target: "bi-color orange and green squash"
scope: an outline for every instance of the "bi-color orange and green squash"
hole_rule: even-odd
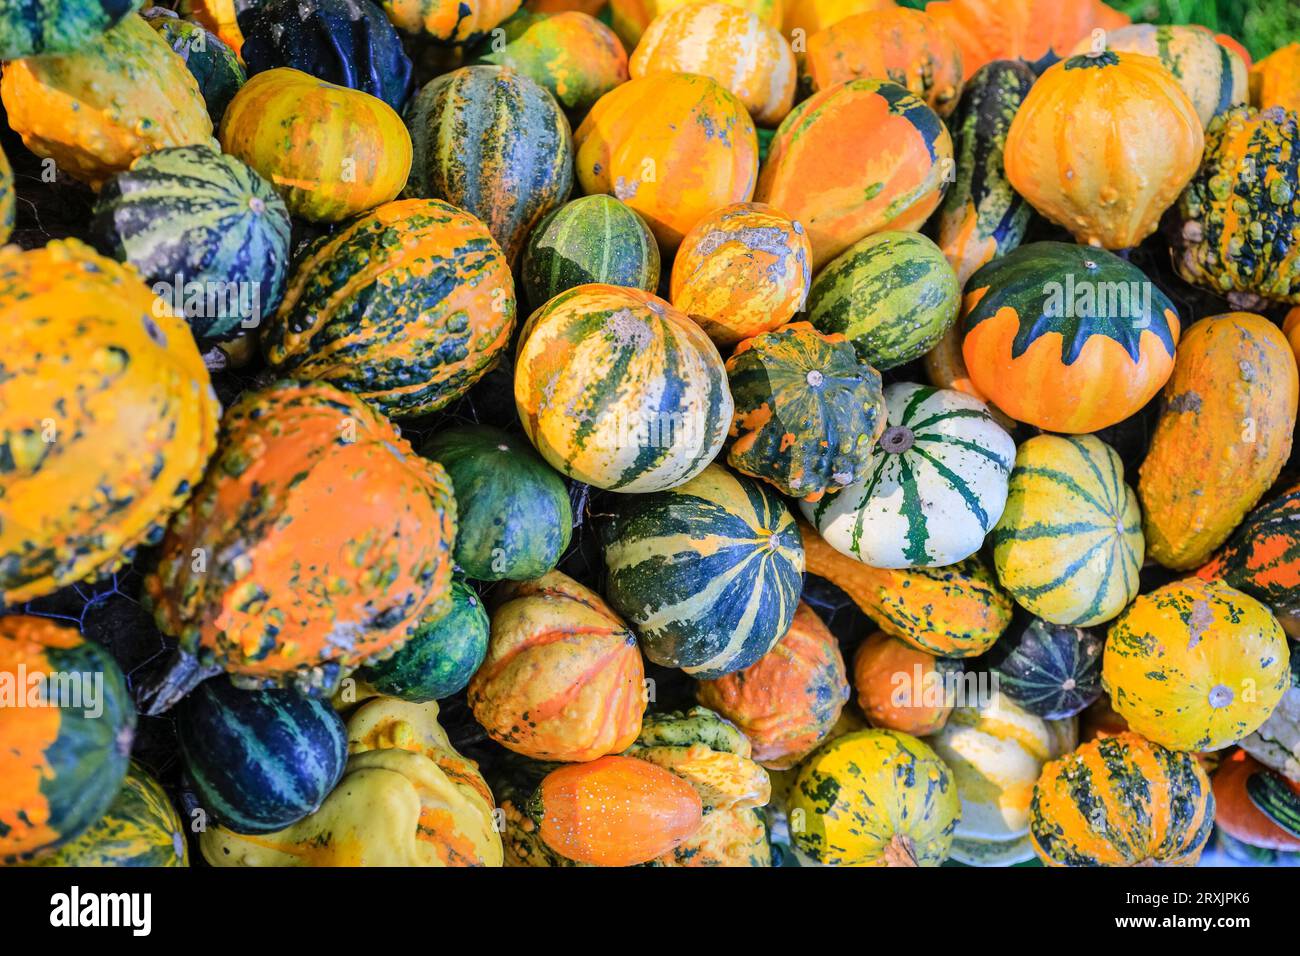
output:
[[[503,23],[504,45],[483,55],[484,62],[513,68],[545,88],[565,110],[581,116],[602,96],[628,79],[628,54],[612,30],[592,15],[575,10],[548,14],[522,13]]]
[[[1277,107],[1300,113],[1300,42],[1293,42],[1278,49],[1254,65],[1249,72],[1249,89],[1251,105],[1261,110]]]
[[[700,324],[720,349],[736,345],[739,341],[774,329],[790,321],[805,307],[811,282],[811,247],[803,225],[766,204],[745,202],[723,207],[701,218],[686,235],[676,253],[671,275],[670,302]]]
[[[315,222],[336,223],[393,200],[405,185],[412,165],[411,139],[400,117],[386,102],[366,93],[333,84],[285,66],[255,75],[229,103],[222,121],[219,137],[223,151],[238,157],[275,185],[293,215]]]
[[[147,288],[136,273],[73,239],[25,252],[11,245],[0,252],[0,426],[0,606],[39,598],[69,584],[116,570],[140,546],[159,542],[169,516],[184,503],[215,448],[219,405],[190,329]]]
[[[901,86],[884,79],[861,78],[822,90],[798,105],[783,121],[773,140],[754,195],[756,201],[767,203],[804,225],[812,245],[814,271],[864,237],[880,231],[918,229],[940,204],[953,160],[951,136],[939,116],[920,99]]]
[[[277,314],[267,321],[261,344],[270,365],[289,376],[326,382],[357,395],[396,418],[434,412],[460,396],[497,364],[509,343],[515,316],[514,287],[509,265],[497,243],[477,218],[441,200],[408,199],[387,203],[313,247],[299,261]]]
[[[899,731],[917,736],[926,736],[942,729],[952,712],[954,697],[948,693],[948,680],[962,673],[962,665],[958,662],[939,657],[877,630],[860,644],[853,658],[852,679],[858,704],[872,726]]]
[[[100,37],[72,52],[7,62],[0,80],[0,92],[10,125],[34,154],[52,159],[63,171],[97,189],[110,176],[129,167],[135,158],[163,147],[212,143],[212,123],[197,82],[183,61],[141,17],[130,15]]]
[[[1183,571],[1204,563],[1273,484],[1290,455],[1300,390],[1295,357],[1283,333],[1266,318],[1244,312],[1205,318],[1190,328],[1178,347],[1174,372],[1165,390],[1164,405],[1138,483],[1148,555],[1167,567]]]
[[[622,751],[638,737],[645,708],[644,665],[634,634],[598,595],[560,572],[551,572],[535,580],[506,586],[504,602],[493,612],[487,657],[469,684],[468,701],[476,719],[496,742],[531,759],[579,762]]]
[[[1009,183],[1044,216],[1070,231],[1079,242],[1112,250],[1134,247],[1155,231],[1163,214],[1178,198],[1199,167],[1205,147],[1204,129],[1195,107],[1173,75],[1155,58],[1133,53],[1108,51],[1077,55],[1047,70],[1035,83],[1014,118],[1007,136],[1004,162]]]
[[[698,0],[608,0],[611,26],[628,51],[634,51],[650,23],[660,16]],[[781,30],[784,9],[789,0],[724,0],[729,4],[757,16],[763,24]]]
[[[127,771],[137,717],[122,672],[109,652],[81,637],[77,630],[44,617],[0,616],[0,864],[32,857],[70,842],[98,821],[116,798]],[[82,688],[76,678],[94,683]]]
[[[359,399],[324,383],[282,381],[264,390],[246,392],[223,417],[220,449],[203,481],[171,523],[156,569],[146,577],[145,589],[159,628],[181,641],[178,665],[150,689],[153,712],[171,705],[204,672],[223,668],[244,686],[294,685],[305,692],[330,694],[345,673],[402,645],[425,614],[440,604],[449,608],[456,511],[449,480],[440,465],[418,457],[392,424]]]
[[[664,251],[674,251],[685,236],[701,219],[723,206],[752,199],[758,172],[758,146],[754,124],[740,99],[709,77],[692,74],[655,73],[624,83],[598,100],[574,134],[577,180],[584,193],[611,193],[644,217]]]
[[[720,452],[734,413],[721,355],[698,324],[663,300],[638,289],[593,284],[576,287],[555,297],[530,317],[520,334],[514,381],[515,400],[524,431],[553,468],[588,485],[623,492],[652,492],[678,486],[701,472]]]
[[[415,37],[427,37],[438,43],[460,45],[473,43],[519,10],[520,0],[377,0],[393,24],[402,31]]]
[[[954,40],[931,18],[921,11],[902,7],[850,16],[809,37],[802,67],[803,75],[813,91],[823,90],[834,84],[861,77],[886,78],[904,87],[922,99],[941,116],[947,117],[956,109],[964,77],[961,53]]]
[[[1290,655],[1284,631],[1263,603],[1221,582],[1191,578],[1169,584],[1139,597],[1110,627],[1103,656],[1102,682],[1115,707],[1131,729],[1154,742],[1178,751],[1213,751],[1234,744],[1255,731],[1267,719],[1291,685]]]
[[[1300,836],[1283,829],[1253,803],[1247,791],[1247,783],[1253,775],[1271,772],[1244,750],[1236,750],[1221,763],[1212,778],[1215,801],[1215,822],[1218,827],[1232,837],[1252,847],[1296,853],[1300,851]],[[1290,787],[1300,798],[1300,784],[1291,781]]]

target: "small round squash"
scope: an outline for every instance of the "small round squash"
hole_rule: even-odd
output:
[[[1000,690],[1012,703],[1037,716],[1049,720],[1062,720],[1075,716],[1087,708],[1101,696],[1101,664],[1104,640],[1101,635],[1075,627],[1053,624],[1039,618],[1029,617],[1017,621],[999,641],[989,656],[989,671],[996,676]]]
[[[409,35],[428,38],[446,44],[464,45],[474,42],[510,17],[519,9],[520,0],[377,0],[395,26]]]
[[[698,221],[682,241],[673,263],[670,297],[672,304],[700,324],[720,349],[783,325],[805,308],[811,281],[811,248],[803,226],[763,203],[739,203],[719,209]]]
[[[1165,747],[1188,751],[1213,751],[1232,745],[1259,728],[1291,686],[1288,643],[1282,628],[1263,604],[1221,582],[1193,578],[1174,582],[1138,598],[1109,628],[1103,660],[1102,684],[1132,730]]]
[[[171,49],[183,60],[196,81],[215,129],[219,124],[230,101],[247,80],[247,73],[234,51],[220,38],[197,23],[179,18],[175,12],[167,8],[152,6],[141,12],[147,23],[166,40]]]
[[[1256,774],[1269,773],[1268,769],[1243,750],[1235,750],[1219,766],[1212,778],[1215,801],[1215,823],[1221,830],[1251,847],[1296,853],[1300,851],[1300,836],[1283,829],[1253,803],[1247,791],[1247,781]],[[1300,786],[1291,781],[1290,787],[1300,796]]]
[[[1281,47],[1254,65],[1249,72],[1249,89],[1251,105],[1261,110],[1277,107],[1300,113],[1300,42],[1294,42]]]
[[[601,21],[585,12],[571,10],[549,14],[522,13],[503,23],[504,45],[482,56],[484,62],[514,68],[546,89],[564,109],[581,116],[603,95],[628,80],[628,56],[615,33]]]
[[[942,730],[953,708],[953,698],[948,689],[949,678],[962,674],[962,664],[936,656],[877,630],[860,644],[853,659],[853,683],[858,704],[873,727],[899,731],[918,736],[925,736]]]

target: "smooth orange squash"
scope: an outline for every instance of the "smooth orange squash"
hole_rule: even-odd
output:
[[[1282,47],[1254,65],[1249,74],[1251,105],[1262,110],[1277,106],[1300,113],[1300,42],[1295,42]]]
[[[1268,773],[1268,769],[1243,750],[1237,749],[1219,765],[1212,778],[1216,809],[1215,822],[1228,835],[1250,846],[1293,853],[1300,852],[1300,837],[1290,833],[1280,827],[1254,805],[1246,791],[1246,783],[1255,773]],[[1300,784],[1293,781],[1289,785],[1300,797]]]
[[[944,727],[953,708],[944,680],[952,665],[941,666],[940,658],[878,630],[865,639],[854,656],[852,677],[858,704],[873,726],[923,736],[935,733]]]

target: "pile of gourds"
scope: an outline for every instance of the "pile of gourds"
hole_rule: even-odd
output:
[[[1099,0],[608,0],[192,0],[141,10],[139,0],[39,0],[0,8],[0,243],[0,353],[0,862],[37,865],[150,865],[343,866],[1191,865],[1212,845],[1218,860],[1293,862],[1300,846],[1300,469],[1290,464],[1300,388],[1300,43],[1261,59],[1203,27],[1134,24]],[[142,602],[168,660],[122,663],[56,609],[110,575],[122,600]],[[84,214],[64,238],[46,236],[39,213],[51,197]]]

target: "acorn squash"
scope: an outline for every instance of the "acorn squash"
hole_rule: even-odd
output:
[[[1294,42],[1279,48],[1252,66],[1249,76],[1250,105],[1262,110],[1278,107],[1295,112],[1300,112],[1300,42]]]
[[[936,656],[877,630],[868,636],[858,647],[853,660],[853,683],[858,704],[872,726],[922,736],[940,731],[947,721],[955,703],[952,684],[964,672],[961,663]]]
[[[65,240],[26,253],[12,246],[0,250],[0,403],[0,605],[32,600],[66,585],[113,571],[130,558],[137,545],[158,543],[168,516],[184,503],[215,447],[218,402],[189,329],[129,270],[74,240]]]
[[[230,101],[247,80],[247,74],[235,52],[214,33],[210,32],[198,23],[180,19],[172,10],[154,6],[144,11],[146,22],[166,40],[176,54],[180,56],[195,79],[206,106],[214,128],[218,128],[225,111]]]
[[[400,30],[414,36],[426,36],[437,42],[457,45],[472,43],[514,14],[520,5],[520,0],[377,0],[391,21]]]
[[[1282,332],[1264,317],[1243,312],[1207,318],[1193,325],[1178,346],[1175,367],[1164,394],[1164,407],[1141,468],[1138,489],[1149,556],[1175,570],[1194,568],[1207,560],[1275,481],[1291,452],[1300,388],[1295,356]]]
[[[1243,750],[1236,750],[1219,766],[1212,778],[1215,801],[1215,824],[1234,838],[1252,847],[1291,852],[1300,852],[1300,835],[1291,833],[1281,827],[1255,805],[1247,792],[1247,783],[1254,775],[1269,772],[1265,767]],[[1295,786],[1296,791],[1300,795],[1300,786]]]
[[[1077,627],[1053,624],[1036,617],[1016,621],[989,653],[989,672],[996,676],[1000,690],[1007,699],[1029,713],[1050,720],[1063,720],[1084,711],[1101,696],[1101,666],[1104,637]]]
[[[105,32],[142,5],[143,0],[35,0],[29,3],[7,4],[0,14],[0,60],[13,60],[40,55],[47,56],[71,53],[90,45]]]

